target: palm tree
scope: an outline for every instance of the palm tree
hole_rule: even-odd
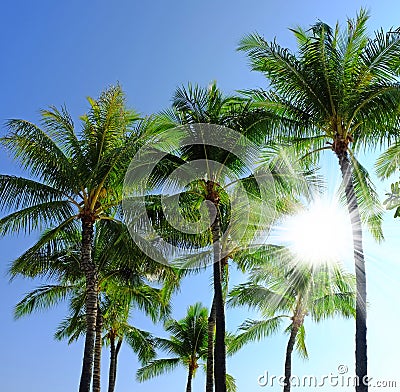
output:
[[[213,82],[207,89],[196,86],[181,87],[174,94],[172,110],[165,112],[161,119],[166,127],[183,126],[189,135],[191,143],[184,145],[179,156],[180,161],[175,160],[172,169],[187,162],[206,162],[195,167],[202,173],[196,172],[198,180],[190,182],[186,187],[177,190],[180,196],[180,203],[189,221],[196,222],[201,215],[200,207],[207,203],[210,216],[216,215],[208,232],[204,232],[197,241],[197,245],[209,244],[212,255],[211,261],[204,251],[198,256],[195,249],[195,260],[202,259],[203,265],[209,260],[213,263],[213,272],[214,294],[209,320],[209,331],[215,331],[214,359],[211,355],[214,339],[209,335],[209,354],[207,364],[207,391],[212,391],[214,379],[217,392],[226,392],[225,312],[222,285],[224,268],[227,264],[230,252],[240,243],[242,247],[249,244],[261,233],[266,233],[275,216],[277,207],[274,203],[277,195],[281,196],[285,193],[288,201],[287,180],[280,178],[281,185],[277,186],[271,182],[277,182],[283,167],[282,162],[278,163],[277,151],[262,150],[261,146],[265,145],[266,137],[251,126],[256,122],[265,120],[266,112],[262,109],[254,110],[249,100],[231,96],[224,96]],[[186,244],[182,240],[182,233],[177,233],[179,245],[193,248],[194,238],[186,238]],[[226,141],[222,147],[217,142],[222,139]],[[157,185],[167,180],[157,178]],[[169,171],[164,169],[163,176],[168,176]],[[191,259],[187,254],[186,260]]]
[[[258,266],[250,274],[249,282],[234,287],[230,293],[229,304],[233,306],[246,305],[259,311],[264,318],[260,320],[253,320],[247,319],[240,327],[242,333],[237,336],[232,346],[235,351],[249,341],[259,340],[276,332],[285,320],[289,320],[289,326],[285,329],[290,334],[286,349],[284,392],[289,392],[291,385],[292,353],[295,346],[304,358],[308,357],[305,342],[305,335],[304,320],[309,314],[314,321],[319,322],[329,317],[333,317],[338,314],[347,317],[355,316],[355,285],[354,276],[344,272],[338,264],[330,266],[326,264],[314,265],[304,264],[297,260],[283,249],[277,247],[274,257],[275,261],[271,263],[271,249],[266,260],[264,250],[250,256],[257,261]],[[267,265],[260,263],[260,261],[267,261]]]
[[[307,185],[307,177],[290,168],[290,175],[283,170],[288,166],[275,147],[270,149],[259,147],[265,143],[267,137],[253,130],[252,124],[260,119],[264,122],[266,114],[263,109],[253,110],[250,101],[233,97],[225,97],[214,83],[206,89],[197,86],[178,89],[174,96],[172,109],[162,114],[158,119],[160,126],[169,129],[176,127],[186,132],[181,149],[174,151],[175,155],[160,161],[149,184],[154,184],[155,192],[162,188],[173,189],[172,195],[154,195],[154,189],[142,191],[146,198],[146,216],[152,216],[152,224],[165,240],[181,249],[189,250],[180,258],[174,260],[179,265],[193,268],[213,263],[214,297],[209,319],[209,353],[207,363],[207,391],[212,391],[215,378],[217,392],[225,390],[226,368],[224,303],[222,286],[223,274],[231,252],[237,247],[249,246],[261,232],[264,237],[277,212],[287,209],[296,193]],[[186,221],[195,223],[204,216],[204,203],[208,206],[209,216],[214,217],[208,230],[193,235],[177,230],[167,222],[160,206],[162,196],[164,200],[175,199],[178,194],[180,214],[176,214],[180,225],[183,216]],[[185,163],[195,162],[196,180],[186,181]],[[182,178],[170,180],[168,175],[182,166]],[[140,217],[133,217],[139,224],[133,231],[140,232]],[[222,147],[217,143],[220,139],[225,140]],[[289,194],[289,184],[295,186]],[[216,341],[210,334],[215,330]],[[296,184],[296,175],[301,178]],[[130,210],[137,210],[130,205]]]
[[[123,179],[130,160],[142,145],[153,138],[155,131],[148,132],[147,122],[140,121],[139,116],[125,107],[125,99],[121,88],[117,86],[104,91],[97,100],[89,98],[90,109],[88,113],[81,118],[82,130],[77,134],[71,117],[64,106],[60,111],[54,107],[41,111],[41,127],[25,120],[11,120],[6,123],[10,133],[1,139],[1,143],[33,179],[4,175],[0,175],[0,209],[11,213],[0,220],[0,235],[23,231],[29,233],[46,228],[50,228],[37,244],[38,247],[51,242],[58,232],[69,230],[80,222],[82,235],[80,267],[85,275],[86,295],[85,301],[86,313],[86,325],[85,344],[79,392],[89,392],[92,375],[97,307],[98,272],[92,258],[93,234],[93,226],[96,221],[114,219],[116,207],[121,201]]]
[[[186,316],[181,320],[177,321],[172,319],[165,322],[165,330],[170,333],[170,338],[157,338],[156,341],[159,347],[165,351],[173,355],[173,357],[152,360],[148,364],[137,371],[137,380],[142,382],[165,372],[172,370],[180,364],[186,367],[188,372],[186,387],[186,392],[191,392],[192,379],[195,375],[196,371],[199,366],[199,359],[205,358],[207,353],[207,327],[208,309],[197,303],[188,307]]]
[[[314,152],[330,149],[337,155],[343,181],[343,187],[353,230],[354,258],[357,285],[356,346],[356,375],[361,379],[367,375],[366,322],[366,281],[365,264],[362,240],[362,221],[366,222],[376,239],[383,239],[381,228],[382,212],[375,190],[366,171],[356,159],[354,153],[358,149],[377,146],[395,137],[397,117],[400,101],[400,87],[396,79],[400,55],[400,36],[398,31],[386,33],[378,31],[372,39],[366,33],[367,13],[362,9],[355,19],[348,19],[346,29],[342,30],[338,24],[333,28],[320,21],[306,30],[299,28],[292,30],[297,40],[297,52],[293,53],[274,41],[270,43],[257,34],[250,35],[242,39],[238,49],[247,52],[253,69],[262,72],[268,79],[271,90],[250,92],[258,104],[270,111],[271,117],[268,131],[277,141],[293,143],[300,150],[307,150],[306,158],[311,159]],[[357,391],[367,391],[367,385],[359,385]]]
[[[209,366],[209,376],[213,370],[217,392],[226,392],[225,316],[221,282],[224,256],[221,252],[221,240],[223,228],[223,213],[229,214],[228,195],[224,187],[229,170],[237,175],[243,174],[243,168],[246,163],[242,161],[230,151],[208,144],[209,140],[202,139],[211,128],[206,125],[211,124],[216,125],[214,137],[222,139],[223,135],[218,136],[218,132],[224,133],[225,127],[229,127],[254,141],[259,136],[245,130],[255,116],[246,100],[239,100],[232,97],[225,97],[214,83],[207,90],[190,84],[187,88],[179,88],[174,95],[172,110],[164,113],[160,118],[160,123],[166,128],[172,128],[183,125],[192,143],[183,147],[173,162],[172,169],[164,165],[162,170],[155,171],[159,174],[154,182],[158,190],[163,183],[167,182],[169,173],[186,162],[206,161],[203,172],[196,174],[204,177],[197,181],[193,181],[176,190],[179,195],[183,205],[187,205],[186,216],[194,222],[199,219],[198,214],[202,205],[207,201],[210,217],[215,211],[215,218],[211,225],[210,230],[198,236],[193,236],[182,240],[182,233],[176,233],[179,246],[193,249],[195,242],[210,245],[213,255],[213,273],[216,334],[214,353],[215,358],[214,369]],[[226,168],[221,171],[213,165],[212,160],[220,163]],[[168,236],[171,237],[171,229],[167,228]],[[230,142],[236,143],[237,139]]]
[[[103,219],[95,224],[92,258],[98,272],[98,305],[96,321],[96,331],[93,376],[93,392],[100,392],[100,364],[103,341],[102,333],[107,332],[106,340],[110,342],[110,350],[114,348],[115,339],[121,339],[116,348],[121,347],[122,339],[128,342],[142,361],[147,360],[151,351],[149,334],[128,324],[128,318],[133,307],[140,309],[156,321],[166,316],[169,312],[169,295],[172,288],[162,290],[151,287],[146,281],[156,279],[158,283],[167,282],[170,286],[177,285],[176,275],[171,269],[147,258],[134,244],[125,226],[120,223]],[[12,279],[19,275],[32,278],[43,277],[50,281],[29,293],[17,304],[15,313],[18,318],[37,310],[51,307],[63,300],[69,299],[71,314],[61,324],[55,335],[58,339],[68,337],[70,343],[86,333],[85,299],[86,295],[84,275],[79,267],[81,232],[77,229],[70,232],[60,231],[53,239],[51,248],[46,244],[40,247],[36,244],[13,262],[10,268]],[[118,350],[112,353],[110,385],[115,385]]]
[[[154,358],[156,354],[154,347],[155,345],[153,341],[152,336],[149,332],[141,330],[129,324],[126,315],[120,320],[113,318],[105,336],[106,341],[110,348],[110,355],[109,378],[108,392],[113,392],[115,388],[117,372],[117,367],[118,355],[124,341],[132,348],[134,352],[138,354],[138,358],[142,364]],[[116,316],[122,316],[119,311]]]
[[[157,291],[146,285],[134,287],[107,282],[107,289],[103,288],[99,308],[99,314],[101,314],[102,321],[101,325],[95,325],[100,330],[100,334],[96,336],[96,341],[99,336],[99,352],[96,356],[101,357],[101,351],[103,344],[109,345],[110,355],[108,386],[108,392],[114,392],[116,383],[118,356],[124,340],[129,345],[138,356],[139,360],[142,364],[149,361],[155,357],[155,344],[150,333],[139,329],[129,324],[129,319],[134,305],[144,308],[145,313],[151,315],[153,320],[159,319],[158,304],[160,298],[155,295]],[[85,317],[84,313],[82,309],[72,311],[71,315],[64,320],[59,326],[54,336],[59,340],[67,338],[70,344],[85,333]],[[95,368],[99,372],[100,370],[99,363]],[[77,298],[72,298],[71,303],[76,302]]]

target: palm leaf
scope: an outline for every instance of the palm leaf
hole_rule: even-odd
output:
[[[226,374],[226,388],[227,392],[237,392],[236,380],[232,375],[228,374]]]
[[[68,345],[78,340],[81,336],[85,334],[86,330],[86,319],[84,314],[78,314],[80,315],[72,316],[68,317],[61,322],[58,327],[53,337],[58,340],[62,340],[68,338]]]
[[[17,233],[23,230],[24,232],[28,234],[36,230],[41,231],[48,227],[59,225],[68,220],[74,215],[74,211],[69,201],[57,201],[46,202],[31,206],[12,213],[0,219],[0,235],[2,236],[13,233]]]
[[[305,328],[303,323],[300,327],[296,336],[296,348],[301,357],[305,359],[308,359],[308,354],[305,342]]]
[[[77,177],[70,160],[49,136],[45,132],[35,125],[25,120],[9,120],[5,125],[12,131],[7,135],[0,139],[0,143],[8,150],[21,165],[24,169],[28,170],[33,177],[37,178],[59,190],[68,192],[75,189],[73,179]]]
[[[28,294],[16,305],[14,314],[15,318],[19,318],[23,316],[31,313],[34,311],[46,309],[55,305],[66,298],[70,293],[73,286],[69,285],[44,285],[34,290]]]
[[[155,341],[150,333],[139,329],[132,326],[129,326],[128,330],[125,334],[125,340],[132,348],[134,352],[138,354],[138,357],[142,364],[151,360],[155,358],[156,354],[155,349]]]
[[[250,308],[262,309],[265,314],[272,314],[276,311],[290,308],[292,300],[283,294],[274,291],[264,286],[252,283],[244,283],[246,284],[241,284],[235,287],[230,291],[228,303],[231,306],[235,306],[246,305]]]
[[[61,150],[65,152],[66,156],[70,157],[74,160],[81,162],[84,160],[82,152],[82,144],[75,132],[73,120],[71,116],[67,110],[66,106],[62,106],[60,111],[54,106],[50,106],[49,109],[40,111],[46,131],[57,144]]]
[[[146,366],[142,367],[137,371],[136,376],[136,381],[142,382],[154,377],[156,377],[164,373],[173,371],[181,362],[180,358],[166,358],[164,359],[158,359],[151,361]]]
[[[239,330],[243,331],[231,342],[230,348],[230,352],[235,352],[242,348],[246,343],[254,341],[258,341],[277,332],[281,325],[283,318],[290,317],[285,315],[277,315],[277,316],[264,320],[255,320],[247,319],[244,323],[240,325]]]
[[[375,166],[377,174],[381,179],[386,179],[396,172],[396,171],[400,166],[400,143],[398,142],[391,146],[384,152],[380,155],[376,162]]]
[[[382,223],[383,219],[383,208],[375,188],[366,169],[356,160],[354,156],[351,156],[351,160],[353,171],[353,179],[354,189],[362,222],[366,225],[376,241],[382,241],[383,239]]]
[[[9,269],[9,274],[13,280],[17,275],[21,275],[32,278],[41,276],[50,278],[59,277],[60,272],[63,275],[67,271],[76,273],[80,262],[80,252],[76,250],[79,249],[81,237],[76,222],[72,217],[55,228],[44,231],[37,242],[14,261],[12,263]],[[72,269],[67,269],[66,259],[68,259],[68,264]],[[68,276],[76,275],[67,273]],[[81,277],[79,271],[77,276]]]
[[[14,210],[48,202],[58,201],[68,198],[61,191],[50,186],[40,183],[36,181],[20,177],[5,175],[0,175],[0,209],[5,210]]]

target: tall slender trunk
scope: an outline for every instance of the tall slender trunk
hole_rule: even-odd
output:
[[[122,339],[117,340],[119,341],[115,345],[115,337],[111,335],[110,340],[110,358],[109,375],[109,379],[108,392],[114,392],[115,386],[116,384],[117,366],[118,355],[122,344]]]
[[[192,391],[192,387],[193,371],[193,366],[190,362],[188,369],[188,375],[186,388],[186,392],[190,392]]]
[[[356,347],[355,351],[356,373],[358,380],[358,385],[355,387],[357,392],[368,392],[368,385],[364,385],[363,379],[366,382],[367,370],[367,333],[366,318],[367,314],[366,309],[366,277],[365,264],[362,239],[362,227],[358,204],[355,194],[354,185],[352,179],[352,169],[349,160],[348,155],[346,151],[337,153],[337,154],[344,184],[346,199],[352,227],[353,243],[357,294],[356,299],[356,330],[355,343]]]
[[[99,306],[97,307],[96,326],[95,348],[94,355],[93,380],[92,392],[100,392],[101,386],[101,364],[102,342],[102,334],[103,320],[101,312]]]
[[[90,388],[92,376],[94,356],[94,352],[96,329],[97,304],[98,300],[98,280],[96,268],[92,260],[92,249],[94,228],[93,227],[93,220],[91,216],[82,216],[82,243],[81,268],[85,275],[86,291],[85,307],[86,317],[86,333],[82,369],[80,381],[79,392],[90,392]]]
[[[113,362],[115,363],[114,370],[114,387],[116,383],[117,371],[118,361],[118,357],[122,344],[123,341],[122,338],[119,338],[116,349],[115,361]]]
[[[112,334],[112,336],[110,336],[110,358],[109,373],[109,377],[108,392],[110,392],[114,391],[115,385],[115,377],[114,379],[115,371],[114,371],[116,364],[116,351],[115,338]]]
[[[214,374],[213,376],[214,370],[214,334],[216,319],[216,314],[215,297],[214,295],[210,314],[208,320],[208,331],[207,338],[208,336],[207,357],[207,362],[206,367],[207,365],[206,376],[206,392],[213,392],[214,384]]]
[[[222,283],[222,269],[221,256],[220,229],[219,195],[215,188],[219,185],[212,181],[207,181],[207,199],[212,202],[216,211],[215,219],[211,226],[213,246],[213,275],[216,324],[214,354],[214,372],[215,392],[226,392],[226,358],[225,335],[225,314],[223,294]]]
[[[283,392],[290,392],[291,386],[290,377],[291,379],[291,374],[292,362],[291,364],[292,354],[297,334],[300,326],[297,322],[293,321],[289,340],[287,346],[286,350],[285,367],[285,372],[284,387]]]
[[[221,265],[221,251],[219,241],[219,215],[217,212],[216,221],[213,228],[213,241],[216,240],[214,244],[214,257],[213,274],[216,317],[215,342],[214,353],[214,372],[215,392],[226,392],[226,358],[225,335],[225,314],[222,285],[221,278],[222,280]]]

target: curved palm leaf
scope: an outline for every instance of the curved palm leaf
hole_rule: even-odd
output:
[[[180,363],[180,358],[166,358],[162,359],[157,359],[152,361],[138,370],[136,376],[136,381],[142,382],[154,377],[158,376],[166,372],[170,372],[174,370]]]

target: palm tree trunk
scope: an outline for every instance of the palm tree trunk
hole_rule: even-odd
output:
[[[221,278],[222,280],[221,265],[221,254],[219,241],[219,215],[217,212],[216,221],[213,230],[213,241],[216,240],[214,244],[214,263],[213,267],[214,289],[216,324],[215,336],[214,359],[214,370],[215,392],[226,392],[226,358],[225,335],[225,314],[222,285]]]
[[[215,296],[214,296],[212,305],[210,313],[208,320],[208,333],[207,337],[208,339],[207,352],[206,387],[206,392],[213,392],[214,384],[214,375],[213,377],[214,369],[214,334],[216,319]]]
[[[92,376],[94,356],[94,352],[96,329],[98,291],[98,281],[96,268],[93,263],[91,254],[93,241],[93,235],[94,231],[92,218],[84,216],[82,219],[82,252],[81,267],[85,275],[86,283],[86,298],[85,302],[86,318],[86,334],[82,369],[80,381],[79,392],[90,392],[90,388]]]
[[[115,361],[114,372],[114,386],[116,383],[117,371],[118,357],[122,344],[122,338],[119,338],[116,349]]]
[[[93,389],[92,387],[93,392],[100,392],[101,384],[101,363],[102,341],[102,325],[103,327],[102,315],[99,306],[97,307],[96,330],[95,346],[94,357],[93,380]]]
[[[210,207],[210,217],[215,212],[214,222],[212,222],[211,227],[213,247],[213,269],[215,312],[215,335],[214,358],[214,372],[215,392],[226,392],[226,359],[225,336],[225,311],[223,291],[222,288],[221,245],[219,241],[221,236],[219,202],[219,197],[218,192],[214,189],[219,185],[210,179],[207,183],[207,194],[206,199],[213,203],[213,208]]]
[[[115,345],[115,337],[111,335],[110,340],[110,358],[109,375],[109,379],[108,392],[114,392],[115,387],[116,383],[117,367],[117,362],[118,356],[122,343],[122,339],[117,340],[119,341]]]
[[[193,368],[192,364],[189,364],[188,371],[188,376],[187,381],[186,392],[191,392],[192,390],[191,385],[192,387],[193,370]]]
[[[110,340],[110,358],[109,373],[109,377],[108,392],[110,392],[114,391],[115,385],[115,377],[114,379],[115,371],[114,371],[116,364],[116,354],[115,337],[111,335]]]
[[[109,377],[108,392],[110,392],[114,391],[115,385],[115,377],[114,379],[115,371],[114,371],[116,364],[116,352],[115,337],[111,335],[110,340],[110,358],[109,373]]]
[[[213,204],[216,212],[215,219],[211,226],[213,246],[213,276],[214,290],[216,330],[215,333],[214,360],[214,370],[215,392],[226,392],[226,358],[225,335],[225,314],[223,294],[222,283],[221,250],[220,237],[220,223],[219,200],[219,196],[215,189],[218,184],[209,180],[207,183],[207,200],[210,200]],[[212,216],[212,211],[209,212]]]
[[[291,386],[291,370],[292,366],[291,359],[292,354],[296,338],[300,326],[297,322],[293,321],[289,340],[287,345],[285,363],[285,372],[284,387],[283,392],[290,392]]]
[[[356,301],[356,330],[355,343],[356,347],[355,351],[356,373],[360,384],[356,388],[356,392],[368,392],[368,385],[364,385],[363,381],[367,375],[367,337],[366,314],[366,277],[365,264],[362,239],[362,227],[358,204],[355,194],[354,185],[352,179],[352,171],[347,152],[345,151],[337,154],[345,188],[345,192],[352,228],[355,269],[357,294]]]

